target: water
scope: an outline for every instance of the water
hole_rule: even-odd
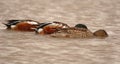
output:
[[[43,0],[16,0],[0,0],[0,64],[120,64],[120,41],[119,43],[120,37],[120,7],[120,1],[118,0]],[[85,39],[59,38],[53,38],[48,35],[45,36],[37,35],[33,32],[27,32],[11,31],[5,30],[5,26],[1,23],[4,22],[9,19],[30,19],[35,20],[41,22],[47,22],[58,21],[66,23],[71,26],[73,26],[78,23],[82,23],[87,25],[89,29],[93,32],[99,29],[104,29],[108,32],[109,36],[108,38],[104,39],[95,39],[97,38],[91,39]]]

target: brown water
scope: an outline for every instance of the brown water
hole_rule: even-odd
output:
[[[120,0],[0,0],[0,64],[120,64],[120,14]],[[90,30],[94,32],[95,31],[99,29],[104,29],[108,32],[109,36],[108,38],[104,39],[79,39],[59,38],[54,38],[47,36],[43,36],[37,35],[33,32],[23,32],[11,31],[5,30],[5,26],[1,23],[4,22],[9,19],[31,19],[36,20],[40,22],[57,21],[63,22],[73,26],[78,23],[82,23],[87,25]]]

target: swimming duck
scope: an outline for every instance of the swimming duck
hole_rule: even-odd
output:
[[[50,35],[50,36],[55,37],[60,37],[65,38],[63,37],[68,38],[91,38],[95,37],[102,38],[108,37],[108,35],[106,31],[102,29],[98,30],[93,33],[88,29],[86,25],[82,24],[79,24],[75,25],[75,27],[65,28],[59,29],[58,28],[56,32]]]
[[[34,31],[35,27],[36,29],[37,27],[40,23],[36,21],[30,20],[8,20],[7,23],[3,23],[5,26],[6,24],[7,29],[15,30],[22,31]]]
[[[39,34],[45,35],[46,34],[51,34],[57,31],[56,29],[61,28],[66,28],[70,27],[66,24],[61,22],[57,22],[55,21],[51,23],[46,23],[40,24],[38,28],[36,29],[36,33]]]

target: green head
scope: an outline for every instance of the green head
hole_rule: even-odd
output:
[[[76,24],[75,27],[79,28],[83,28],[88,29],[86,25],[82,24]]]

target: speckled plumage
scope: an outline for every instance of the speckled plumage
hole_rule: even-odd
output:
[[[66,28],[58,29],[58,31],[50,35],[53,37],[57,37],[68,38],[88,38],[101,37],[101,38],[104,37],[108,37],[108,35],[105,30],[97,30],[96,32],[92,33],[89,29],[81,28],[72,27],[70,28]],[[96,34],[96,35],[95,36],[95,34]]]
[[[70,37],[77,38],[75,37],[84,38],[90,38],[94,36],[92,32],[88,30],[83,28],[78,28],[73,27],[69,28],[66,28],[60,29],[56,32],[53,34],[51,34],[51,36],[56,37]]]

